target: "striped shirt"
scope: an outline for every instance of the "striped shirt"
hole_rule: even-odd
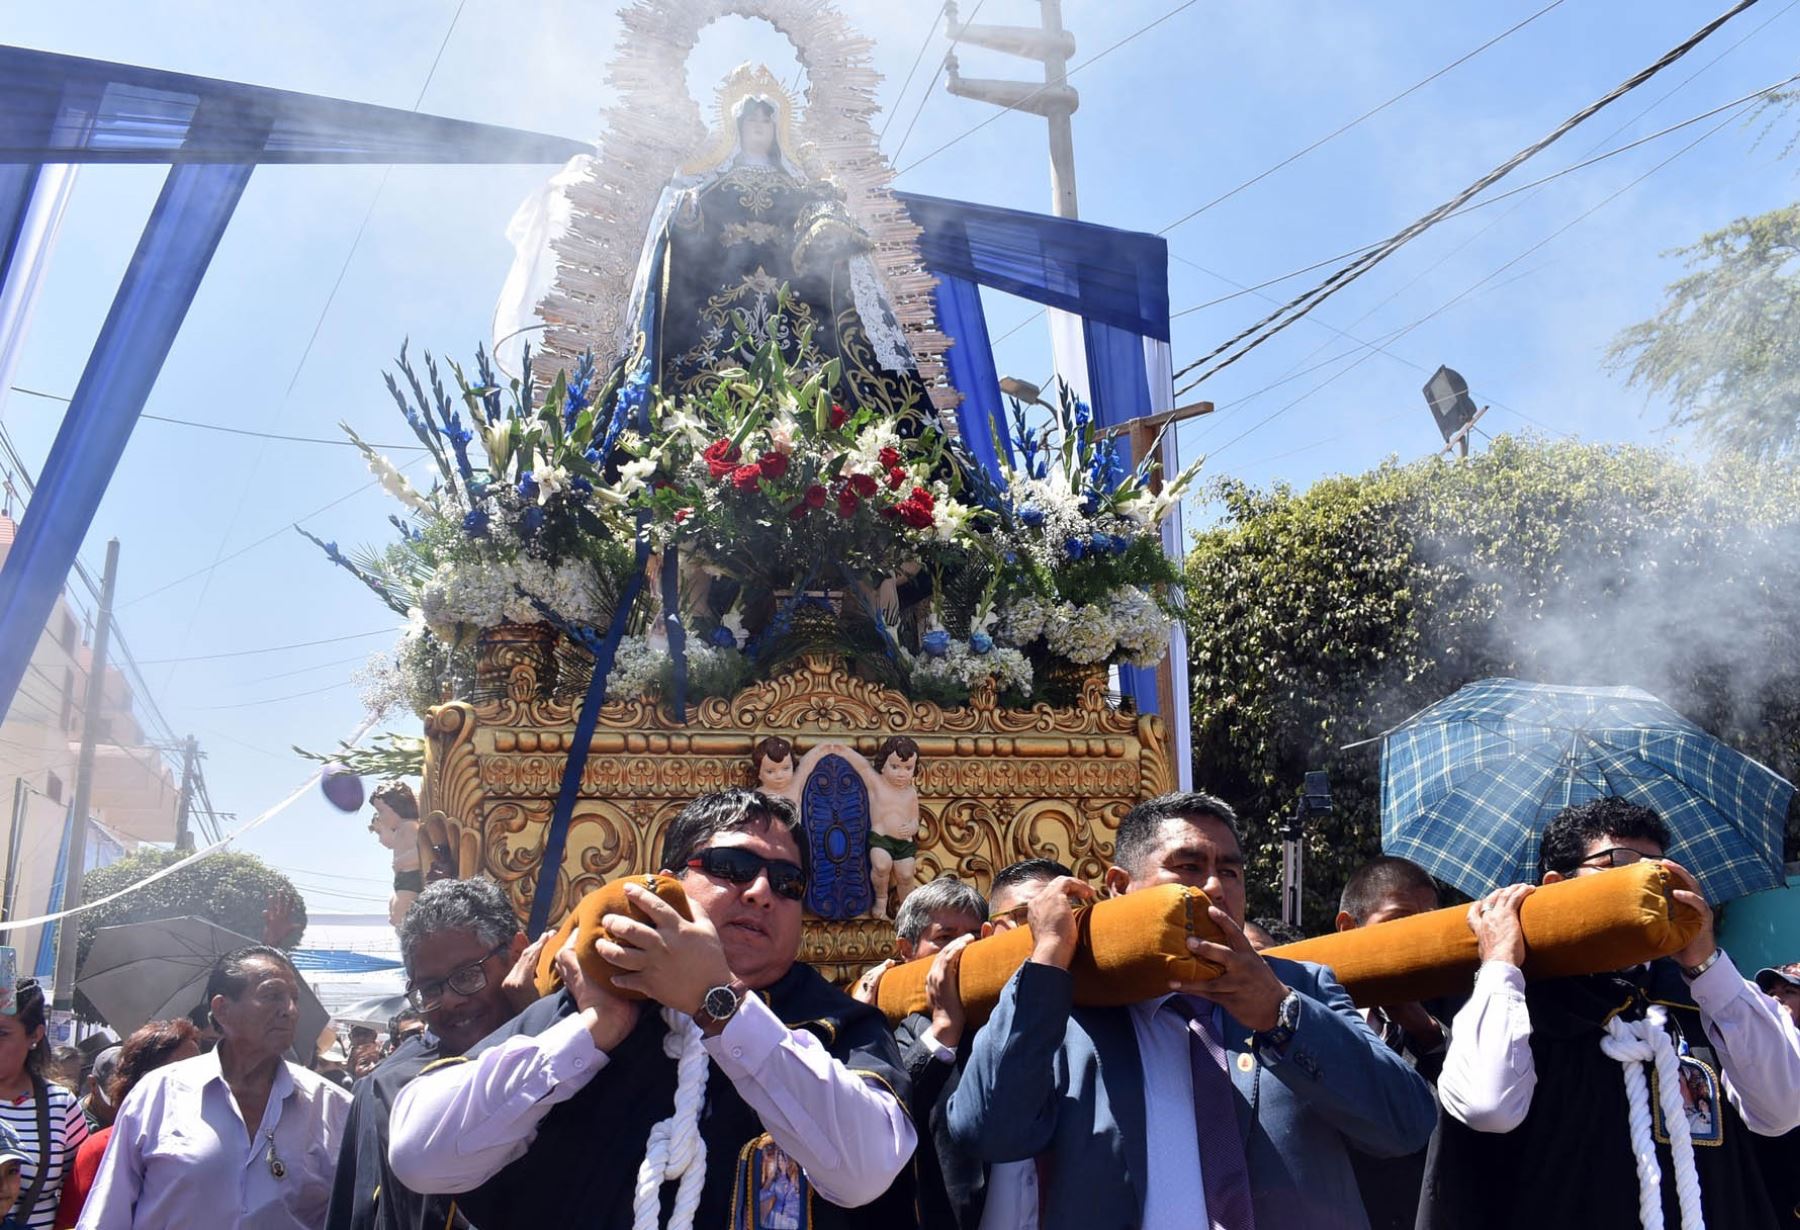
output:
[[[30,1230],[50,1230],[54,1226],[60,1190],[76,1151],[88,1136],[87,1124],[76,1097],[54,1082],[47,1083],[50,1133],[47,1176],[36,1205],[28,1217],[19,1208],[12,1211],[19,1225]],[[28,1158],[20,1167],[20,1201],[34,1181],[43,1152],[38,1141],[37,1110],[34,1096],[29,1092],[19,1100],[0,1098],[0,1118],[18,1134]]]

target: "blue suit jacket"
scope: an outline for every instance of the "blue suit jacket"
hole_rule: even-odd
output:
[[[975,1037],[967,1066],[949,1105],[949,1132],[956,1145],[991,1163],[1043,1156],[1046,1173],[1040,1199],[1043,1226],[1055,1230],[1127,1230],[1141,1226],[1146,1169],[1144,1076],[1129,1008],[1073,1008],[1071,976],[1065,971],[1029,962],[1009,981],[992,1016]],[[1435,1099],[1427,1083],[1373,1034],[1328,969],[1314,964],[1268,959],[1277,976],[1301,995],[1297,1032],[1281,1053],[1258,1049],[1249,1030],[1226,1016],[1224,1032],[1251,1178],[1258,1230],[1366,1230],[1367,1224],[1346,1147],[1385,1157],[1423,1149],[1436,1123]],[[1253,1060],[1247,1073],[1236,1056],[1248,1053]]]

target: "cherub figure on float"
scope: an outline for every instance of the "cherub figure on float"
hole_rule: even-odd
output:
[[[917,780],[919,749],[916,742],[908,736],[891,736],[880,745],[872,762],[847,745],[839,743],[823,744],[813,750],[840,756],[855,769],[869,793],[870,809],[869,862],[873,901],[871,916],[879,918],[893,917],[887,906],[890,884],[893,888],[895,910],[916,885],[917,856],[921,817]]]

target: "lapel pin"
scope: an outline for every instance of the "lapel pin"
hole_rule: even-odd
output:
[[[1250,1054],[1240,1052],[1237,1057],[1236,1063],[1238,1068],[1241,1072],[1248,1073],[1252,1071],[1255,1065],[1255,1061]]]

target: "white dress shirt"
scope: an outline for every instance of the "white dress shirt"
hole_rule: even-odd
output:
[[[1188,1026],[1178,1014],[1161,1010],[1169,995],[1133,1004],[1129,1009],[1143,1068],[1146,1156],[1145,1197],[1141,1224],[1146,1227],[1207,1226],[1208,1220],[1195,1118],[1195,1106]],[[1222,1113],[1234,1113],[1227,1106]]]
[[[1445,1109],[1474,1130],[1499,1133],[1512,1131],[1526,1119],[1538,1080],[1529,1043],[1532,1031],[1522,970],[1508,963],[1489,961],[1480,966],[1471,998],[1454,1019],[1437,1093]],[[1726,1096],[1749,1128],[1760,1135],[1780,1135],[1800,1126],[1800,1032],[1781,1006],[1743,978],[1723,951],[1715,963],[1688,984],[1708,1039],[1719,1059]]]
[[[918,1139],[910,1119],[891,1090],[863,1078],[833,1057],[810,1032],[788,1029],[759,996],[749,995],[718,1035],[703,1042],[710,1057],[781,1148],[800,1163],[818,1194],[842,1207],[858,1207],[881,1196],[910,1160]],[[468,1062],[436,1070],[409,1083],[397,1097],[390,1118],[390,1164],[399,1181],[422,1194],[472,1191],[527,1152],[547,1112],[585,1087],[606,1065],[610,1057],[595,1046],[580,1017],[571,1014],[536,1036],[514,1036]]]
[[[160,1068],[146,1075],[119,1108],[110,1141],[79,1222],[79,1230],[318,1230],[324,1224],[333,1176],[350,1099],[344,1091],[314,1073],[285,1061],[278,1067],[260,1124],[252,1137],[224,1079],[216,1051]],[[276,1177],[269,1162],[271,1142],[284,1176]]]
[[[1037,1230],[1039,1224],[1039,1183],[1035,1158],[1016,1161],[990,1164],[987,1171],[979,1230]],[[930,1028],[917,1038],[931,1053],[935,1061],[950,1064],[955,1062],[956,1052],[939,1041]]]

